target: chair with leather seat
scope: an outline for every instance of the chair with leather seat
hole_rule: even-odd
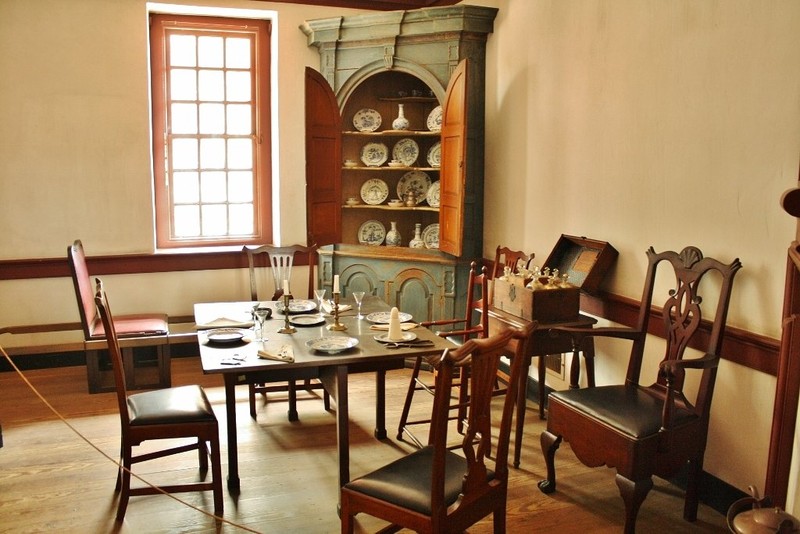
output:
[[[312,299],[315,285],[314,268],[316,261],[316,245],[307,246],[299,245],[281,246],[263,245],[255,248],[243,247],[248,263],[251,301],[259,301],[259,287],[264,288],[268,286],[265,282],[259,283],[261,270],[269,269],[272,281],[272,296],[270,300],[280,300],[283,296],[283,280],[290,282],[295,259],[298,255],[308,257],[307,299]],[[263,394],[266,403],[268,393],[283,392],[287,393],[289,406],[288,415],[289,421],[297,421],[299,417],[296,406],[297,400],[297,387],[295,379],[279,384],[253,383],[249,384],[249,405],[251,418],[257,419],[256,400],[258,394]],[[300,369],[298,373],[298,380],[303,380],[302,390],[310,391],[323,389],[324,408],[330,410],[329,396],[319,381],[311,378],[316,376],[316,369]]]
[[[210,403],[203,389],[197,385],[181,386],[129,394],[126,387],[125,372],[116,327],[102,283],[98,278],[95,302],[103,324],[114,374],[121,427],[121,461],[115,488],[120,494],[116,517],[119,522],[124,519],[130,496],[199,491],[213,491],[214,514],[220,516],[223,512],[222,482],[218,423]],[[133,464],[191,451],[197,451],[201,473],[204,478],[208,470],[209,456],[211,461],[211,482],[194,482],[156,487],[148,485],[131,488],[131,471]],[[167,449],[151,450],[134,456],[133,449],[146,441],[194,438],[195,442],[182,445],[170,445]]]
[[[506,511],[508,480],[508,448],[511,423],[523,357],[513,358],[511,368],[512,381],[504,397],[499,422],[492,416],[492,402],[495,378],[500,359],[512,339],[517,340],[517,354],[523,354],[535,324],[530,324],[524,331],[509,329],[490,337],[468,340],[460,347],[431,358],[431,363],[437,370],[431,428],[426,446],[370,473],[345,484],[341,490],[341,533],[353,533],[355,514],[364,513],[392,522],[391,532],[401,527],[420,532],[460,532],[492,513],[495,533],[506,533]],[[468,405],[466,430],[457,449],[449,447],[448,434],[452,426],[449,415],[452,390],[459,367],[469,366],[470,396]],[[489,448],[494,440],[495,455],[493,461],[489,458]]]
[[[128,389],[162,388],[171,386],[171,379],[168,316],[162,313],[146,313],[142,314],[119,315],[116,319],[117,335],[120,341],[125,369]],[[115,390],[114,384],[105,384],[102,376],[100,351],[106,349],[105,331],[94,302],[94,292],[83,246],[81,240],[77,240],[66,249],[83,330],[86,356],[88,386],[90,393],[104,392]],[[134,347],[155,347],[156,351],[157,377],[153,380],[139,380],[140,373],[135,366],[134,355]]]
[[[503,275],[506,267],[508,267],[512,273],[518,273],[520,268],[527,269],[535,256],[533,253],[528,254],[522,251],[517,251],[504,246],[497,246],[492,272],[492,278],[493,280]]]
[[[686,247],[679,253],[672,251],[657,253],[651,247],[647,252],[648,266],[638,319],[634,328],[607,327],[588,330],[562,329],[574,336],[575,347],[587,336],[603,336],[632,341],[632,347],[624,384],[554,392],[550,393],[547,429],[541,435],[541,444],[547,467],[547,479],[540,482],[539,487],[545,493],[556,491],[555,454],[562,440],[567,441],[578,459],[588,467],[607,466],[617,468],[616,482],[625,505],[625,533],[634,533],[637,512],[653,484],[652,475],[670,479],[683,469],[687,469],[688,481],[683,514],[686,520],[695,521],[697,514],[699,486],[702,472],[712,398],[734,276],[742,266],[738,259],[729,264],[705,257],[696,247]],[[660,314],[666,352],[658,366],[654,384],[643,385],[640,376],[645,357],[646,339],[651,316],[656,319]],[[663,267],[674,276],[674,285],[660,313],[653,311],[652,304],[658,267]],[[699,292],[700,282],[713,277],[710,287],[718,287],[717,298],[704,299]],[[688,373],[696,373],[697,392],[693,394],[684,389]],[[714,318],[707,336],[701,327],[703,312]],[[685,352],[689,346],[705,353],[699,358],[686,358]]]
[[[456,344],[463,344],[467,339],[485,337],[488,332],[488,280],[485,267],[479,267],[476,261],[471,262],[467,287],[465,318],[446,319],[422,322],[421,325],[435,330],[437,335],[444,337]],[[423,358],[419,357],[414,360],[411,376],[398,427],[397,439],[402,440],[404,435],[419,447],[423,444],[411,430],[410,426],[429,424],[430,418],[408,420],[416,391],[424,391],[432,395],[435,387],[426,383],[419,377],[423,366]],[[465,381],[462,388],[461,381],[457,381],[455,385],[458,389],[458,400],[451,408],[458,413],[450,417],[459,421],[458,431],[463,431],[463,414],[468,396],[468,386]]]

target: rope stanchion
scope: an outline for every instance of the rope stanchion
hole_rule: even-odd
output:
[[[259,533],[258,531],[208,512],[189,503],[174,495],[163,490],[158,486],[151,483],[123,466],[115,459],[110,456],[93,443],[70,423],[36,388],[28,379],[7,353],[2,345],[0,345],[0,352],[14,371],[35,395],[52,413],[83,441],[100,454],[120,469],[127,471],[134,478],[159,492],[164,495],[204,515],[217,521],[225,523],[231,526],[248,532]]]

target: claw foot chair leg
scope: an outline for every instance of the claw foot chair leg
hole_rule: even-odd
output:
[[[635,524],[637,515],[640,507],[653,485],[651,476],[637,481],[632,481],[617,473],[615,479],[625,505],[625,521],[624,534],[635,534]]]
[[[540,437],[541,446],[545,459],[547,471],[547,479],[541,480],[538,484],[539,489],[546,494],[554,493],[556,489],[555,468],[555,454],[560,445],[562,440],[562,436],[557,436],[547,431],[543,431]]]

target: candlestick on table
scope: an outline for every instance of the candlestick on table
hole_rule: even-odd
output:
[[[284,293],[283,297],[284,303],[284,309],[285,319],[284,326],[277,331],[278,333],[287,334],[294,334],[297,330],[290,323],[289,314],[291,294],[286,290],[288,286],[284,280]]]
[[[347,330],[347,326],[339,323],[339,305],[340,295],[338,292],[334,292],[333,299],[333,309],[334,323],[327,326],[328,330],[335,331],[342,331]],[[335,283],[339,281],[336,278]]]

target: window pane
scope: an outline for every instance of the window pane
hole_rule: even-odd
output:
[[[228,139],[228,167],[232,169],[253,169],[253,153],[252,148],[253,140],[249,139]]]
[[[251,78],[249,72],[233,71],[234,72],[229,71],[227,74],[227,100],[242,102],[251,100]]]
[[[203,203],[217,203],[226,201],[226,193],[225,172],[218,171],[216,172],[203,172],[201,176],[201,198]]]
[[[229,231],[231,234],[248,235],[253,233],[253,209],[252,204],[235,204],[229,206],[229,211],[230,227]]]
[[[227,106],[227,133],[234,135],[248,135],[253,133],[251,107],[249,104],[232,104]]]
[[[176,237],[194,237],[200,235],[200,228],[199,207],[196,205],[179,205],[174,207],[174,232]]]
[[[200,134],[221,134],[225,133],[225,123],[224,104],[200,104]]]
[[[253,176],[251,171],[232,171],[228,173],[228,200],[231,202],[252,202],[253,198]]]
[[[170,72],[170,96],[172,100],[197,100],[197,78],[195,70],[179,69],[172,69]]]
[[[176,103],[171,105],[171,118],[170,116],[171,132],[174,134],[197,134],[197,108],[196,104],[180,103]]]
[[[200,198],[199,193],[199,181],[197,172],[175,172],[173,175],[173,200],[176,204],[195,203],[199,202]]]
[[[214,70],[200,70],[198,79],[199,87],[199,100],[206,101],[223,101],[225,96],[225,89],[223,79],[223,72]]]
[[[251,67],[250,54],[250,40],[241,38],[228,38],[226,41],[226,66],[229,68],[241,68],[248,69]]]
[[[172,160],[173,169],[198,169],[198,152],[196,139],[191,139],[179,138],[172,141]]]
[[[201,150],[200,157],[202,169],[220,169],[225,167],[225,139],[209,138],[203,138],[201,141]]]
[[[200,67],[208,67],[223,68],[223,39],[220,37],[203,36],[198,38],[198,62]]]
[[[169,37],[170,58],[169,62],[170,66],[195,67],[196,63],[195,37],[191,35],[178,35],[174,34]]]
[[[223,204],[216,204],[212,205],[202,205],[202,232],[203,236],[219,236],[226,235],[228,230],[227,217],[227,206]]]

